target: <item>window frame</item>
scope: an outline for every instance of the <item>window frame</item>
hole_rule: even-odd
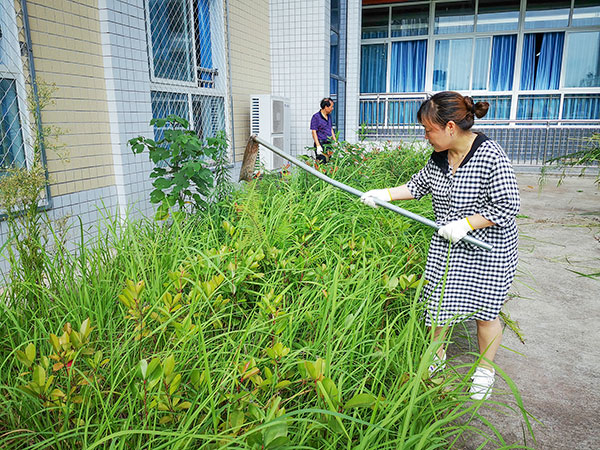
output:
[[[15,84],[18,111],[20,123],[20,132],[23,143],[23,147],[25,166],[27,169],[31,168],[34,158],[33,149],[31,144],[32,140],[31,120],[27,103],[27,91],[20,45],[18,37],[19,36],[16,18],[16,12],[14,7],[10,6],[0,11],[0,26],[7,26],[8,32],[3,30],[1,39],[7,39],[2,42],[5,53],[9,58],[9,64],[0,61],[0,79],[6,79],[13,80]]]
[[[527,10],[527,0],[520,0],[518,25],[516,30],[478,31],[477,25],[479,9],[479,0],[475,0],[474,32],[468,32],[441,34],[435,34],[435,9],[438,3],[460,2],[464,0],[435,0],[429,1],[416,0],[383,5],[369,5],[361,8],[361,17],[365,10],[388,8],[388,37],[363,39],[361,27],[360,32],[360,46],[372,44],[386,44],[387,60],[385,90],[381,93],[360,93],[361,98],[382,97],[401,97],[423,95],[433,92],[433,77],[436,40],[472,39],[471,54],[471,63],[469,79],[469,89],[459,90],[462,94],[480,97],[488,96],[493,97],[511,97],[510,120],[516,120],[518,107],[519,97],[527,95],[560,95],[559,121],[562,117],[565,96],[575,94],[592,94],[600,96],[600,86],[594,87],[565,87],[565,69],[568,58],[568,41],[573,33],[590,32],[600,32],[600,25],[573,25],[573,14],[575,10],[575,0],[571,0],[567,26],[561,26],[529,28],[525,28],[525,18]],[[563,44],[563,54],[560,71],[558,88],[554,90],[521,90],[520,81],[522,66],[523,45],[525,34],[549,33],[551,32],[563,32],[565,36]],[[427,39],[427,58],[425,76],[424,92],[391,92],[391,50],[393,42],[422,40]],[[512,90],[504,91],[489,91],[493,37],[502,35],[517,35],[512,85]],[[429,5],[429,13],[428,34],[415,36],[391,37],[392,7]],[[490,47],[486,90],[473,90],[473,58],[475,53],[476,39],[485,37],[490,38]],[[359,68],[362,63],[359,59]]]
[[[186,105],[187,119],[191,128],[198,133],[202,130],[196,130],[196,118],[194,112],[194,96],[223,98],[223,122],[226,133],[230,134],[229,110],[230,106],[226,100],[228,89],[227,79],[226,46],[223,4],[215,0],[210,0],[209,7],[211,31],[211,49],[213,61],[213,68],[219,72],[212,87],[201,87],[198,75],[199,67],[196,42],[198,30],[196,28],[197,18],[194,14],[194,0],[184,0],[187,7],[188,17],[190,18],[192,35],[191,50],[190,56],[194,67],[194,81],[174,80],[154,76],[154,57],[152,51],[152,39],[150,27],[150,0],[144,0],[145,8],[146,32],[150,81],[150,92],[169,94],[184,94],[186,98]]]

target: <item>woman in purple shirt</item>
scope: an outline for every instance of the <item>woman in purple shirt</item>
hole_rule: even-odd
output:
[[[331,113],[334,107],[334,101],[330,98],[324,98],[320,103],[321,110],[312,116],[310,127],[316,150],[315,149],[317,161],[325,163],[328,161],[328,157],[323,153],[323,147],[327,148],[332,142],[336,141],[336,138],[332,128],[332,124]]]

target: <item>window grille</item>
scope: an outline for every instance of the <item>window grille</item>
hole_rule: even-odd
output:
[[[148,33],[152,110],[154,118],[163,118],[172,113],[188,120],[198,135],[203,138],[214,136],[219,131],[225,129],[225,104],[224,99],[226,90],[225,67],[225,49],[222,2],[215,0],[146,0]],[[162,130],[155,130],[155,138],[162,138]]]

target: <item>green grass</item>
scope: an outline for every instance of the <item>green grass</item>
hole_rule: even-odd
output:
[[[497,448],[522,448],[506,440],[479,414],[484,402],[471,402],[466,391],[473,365],[455,364],[434,380],[428,378],[427,367],[436,348],[422,322],[418,294],[431,230],[385,211],[369,209],[355,199],[301,172],[283,178],[271,177],[252,183],[204,215],[184,218],[168,225],[151,222],[121,222],[107,215],[95,240],[82,243],[75,257],[66,252],[45,255],[51,263],[46,286],[19,286],[4,291],[0,315],[0,447],[40,449],[186,449],[207,448],[384,449],[456,448],[469,433],[477,433]],[[19,388],[32,382],[32,372],[15,356],[32,342],[37,350],[33,367],[45,364],[40,356],[53,354],[49,334],[62,335],[66,322],[76,331],[88,316],[94,329],[73,356],[72,369],[46,367],[46,374],[55,376],[46,393],[31,395]],[[334,176],[361,190],[400,183],[425,162],[424,155],[394,149],[358,165],[347,159]],[[128,280],[145,283],[130,309],[118,299]],[[402,205],[431,218],[431,205],[425,201]],[[37,302],[25,305],[13,294],[29,288],[36,294]],[[522,415],[528,421],[515,385],[507,380]],[[60,389],[66,396],[47,404],[51,390]],[[105,365],[92,361],[99,350]],[[142,376],[141,359],[151,364]],[[487,403],[497,407],[502,404],[493,400]]]

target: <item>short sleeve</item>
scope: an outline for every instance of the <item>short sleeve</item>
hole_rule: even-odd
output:
[[[518,186],[512,165],[505,155],[499,155],[490,173],[490,177],[487,187],[487,193],[488,201],[486,207],[479,213],[485,218],[502,227],[510,225],[518,213],[520,208],[520,200]]]
[[[427,194],[431,193],[430,174],[430,167],[431,161],[429,161],[420,171],[412,176],[410,180],[406,185],[411,194],[415,199],[419,199]]]
[[[312,116],[310,125],[310,129],[313,130],[318,130],[318,119],[316,115],[316,114]]]

